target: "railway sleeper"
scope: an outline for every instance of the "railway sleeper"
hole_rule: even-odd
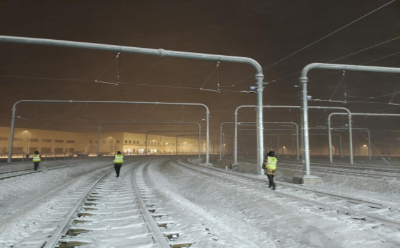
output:
[[[90,222],[91,221],[85,220],[77,220],[77,219],[73,221],[72,224],[82,224]]]
[[[152,217],[155,219],[159,219],[165,216],[169,216],[166,214],[152,214]]]
[[[179,233],[175,232],[173,233],[163,233],[165,237],[166,236],[169,240],[174,240],[178,238],[179,237]]]
[[[85,202],[84,205],[87,206],[95,206],[98,204]]]
[[[71,241],[69,242],[61,242],[58,247],[59,248],[73,248],[78,246],[79,248],[79,246],[87,244],[87,243],[76,241]]]
[[[157,222],[155,223],[159,226],[157,227],[167,228],[167,226],[174,223],[175,222]]]
[[[170,242],[171,248],[180,248],[189,247],[194,243],[188,242],[186,243],[179,243],[171,244]]]
[[[82,229],[68,229],[67,233],[66,234],[66,235],[71,236],[76,236],[83,233],[87,233],[91,231],[90,230]]]

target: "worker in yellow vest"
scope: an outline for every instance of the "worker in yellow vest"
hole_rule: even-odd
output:
[[[116,173],[117,179],[119,176],[121,167],[123,163],[123,156],[119,150],[116,155],[114,157],[114,166]]]
[[[277,160],[275,157],[275,153],[274,151],[270,151],[267,155],[264,161],[263,165],[264,171],[267,176],[269,180],[269,188],[273,188],[271,189],[274,190],[276,189],[276,185],[274,181],[275,171],[276,173]]]
[[[34,164],[34,171],[37,171],[42,157],[41,156],[38,151],[35,151],[34,155],[33,156],[33,160],[32,160]]]

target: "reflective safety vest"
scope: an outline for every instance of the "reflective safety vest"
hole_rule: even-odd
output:
[[[33,156],[33,160],[31,161],[36,162],[40,162],[41,161],[40,156],[39,154],[34,154]]]
[[[119,154],[117,154],[116,156],[115,154],[114,163],[117,164],[122,164],[123,162],[123,155]]]
[[[275,170],[276,168],[277,163],[277,159],[274,157],[270,157],[268,156],[264,161],[265,168],[268,169]]]

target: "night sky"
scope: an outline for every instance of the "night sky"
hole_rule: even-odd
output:
[[[333,61],[342,64],[361,64],[390,67],[399,67],[400,51],[400,3],[396,1],[303,50],[299,50],[391,1],[388,0],[286,0],[240,1],[236,0],[202,1],[116,1],[7,1],[1,0],[0,5],[0,34],[5,35],[66,40],[215,54],[249,57],[258,61],[264,69],[265,82],[271,82],[264,88],[264,105],[300,105],[298,82],[300,70],[309,63]],[[254,70],[250,65],[221,62],[218,67],[216,62],[122,53],[118,60],[116,53],[100,51],[30,45],[0,43],[0,83],[1,87],[0,126],[9,126],[12,104],[19,100],[94,100],[180,102],[203,103],[209,106],[211,114],[211,134],[217,139],[220,122],[233,121],[233,112],[238,105],[256,104],[256,94],[241,93],[255,84]],[[17,127],[87,132],[95,132],[99,123],[105,121],[202,121],[206,115],[202,107],[168,106],[72,104],[37,104],[29,103],[18,106]],[[343,78],[342,72],[314,70],[309,75],[309,94],[313,99],[347,101],[347,103],[310,101],[309,105],[348,107],[353,112],[399,113],[400,94],[392,96],[400,82],[400,75],[354,72],[348,71]],[[356,127],[369,127],[376,136],[384,137],[378,130],[399,130],[399,118],[354,117]],[[121,126],[108,126],[104,131],[115,131],[144,132],[148,130],[196,130],[193,126]],[[264,121],[294,121],[300,123],[300,110],[264,110]],[[328,115],[332,111],[310,110],[310,126],[324,126]],[[255,121],[255,111],[247,109],[239,113],[239,121]],[[346,122],[346,118],[336,117],[333,126],[341,126]],[[115,83],[119,74],[120,85],[97,83],[94,80]],[[219,82],[221,93],[201,89],[218,90]]]

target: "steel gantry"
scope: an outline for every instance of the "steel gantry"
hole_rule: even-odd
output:
[[[349,123],[348,121],[349,129],[349,139],[352,139],[351,118],[351,112],[347,108],[341,107],[319,106],[308,106],[308,108],[313,109],[329,109],[342,110],[346,111],[349,115],[348,114]],[[254,108],[258,106],[252,105],[242,105],[238,107],[237,107],[234,114],[235,122],[235,138],[237,141],[237,136],[238,116],[238,110],[242,108]],[[305,176],[310,176],[310,160],[305,158],[305,146],[303,145],[302,147],[304,164]],[[263,108],[272,108],[301,109],[301,106],[296,106],[276,105],[264,105]],[[261,169],[261,165],[262,161],[257,161],[258,163],[258,172],[261,176],[262,172]],[[234,165],[238,165],[237,159],[237,155],[235,153],[234,155]],[[304,133],[304,131],[303,133],[304,127],[302,130],[302,139],[304,144],[305,137],[303,137]],[[350,163],[353,164],[353,156],[350,156]],[[350,147],[350,154],[354,153],[353,152],[352,147]],[[308,139],[307,141],[307,150],[309,146],[308,143]],[[308,129],[308,125],[307,124],[307,129]],[[308,134],[308,130],[307,131],[307,136]],[[237,150],[237,148],[234,149]]]
[[[39,103],[79,103],[110,104],[133,104],[156,105],[176,105],[183,106],[181,105],[192,106],[197,106],[204,107],[206,111],[206,127],[207,125],[206,132],[206,161],[205,165],[211,165],[209,162],[209,115],[210,113],[207,105],[199,103],[181,103],[159,102],[151,102],[129,101],[90,101],[68,100],[21,100],[16,102],[13,106],[12,113],[11,126],[10,137],[9,148],[8,159],[8,163],[11,163],[12,157],[12,152],[14,132],[16,111],[17,111],[16,106],[20,103],[32,102]]]
[[[199,129],[198,131],[199,135],[199,147],[201,147],[200,139],[201,139],[201,127],[200,123],[196,122],[103,122],[99,124],[98,131],[98,136],[97,153],[97,157],[99,157],[99,147],[101,132],[101,126],[104,124],[190,124],[197,124]],[[201,159],[200,155],[201,151],[201,148],[199,150],[199,159]],[[147,135],[146,137],[146,151],[147,149]]]
[[[264,129],[264,131],[294,131],[298,142],[298,133],[297,129]],[[237,155],[237,139],[234,138],[233,143],[234,141],[234,148],[233,153]],[[257,129],[239,129],[237,131],[254,131]],[[235,131],[235,129],[228,129],[223,132],[223,138],[224,140],[225,132],[228,131]],[[279,133],[278,135],[278,150],[279,148]],[[277,151],[277,157],[279,157],[279,151]],[[264,134],[265,137],[268,134]],[[298,147],[297,148],[298,150]]]
[[[315,69],[341,70],[356,71],[372,72],[389,73],[400,73],[400,68],[369,66],[350,65],[338,64],[312,63],[307,65],[302,69],[301,74],[299,81],[302,86],[301,101],[302,114],[303,146],[304,154],[307,170],[305,175],[310,175],[310,162],[308,126],[308,104],[307,87],[308,79],[307,75],[310,70]],[[349,113],[349,119],[351,119],[351,113]]]
[[[164,57],[172,57],[192,59],[239,63],[243,63],[251,65],[256,71],[255,77],[257,86],[257,125],[258,133],[257,137],[258,145],[257,143],[258,157],[261,162],[263,158],[263,111],[262,107],[263,103],[263,88],[264,84],[263,79],[264,79],[263,70],[260,64],[256,60],[246,57],[232,56],[198,53],[175,51],[160,49],[156,49],[133,47],[115,45],[81,42],[67,41],[63,40],[45,39],[26,37],[0,36],[0,42],[9,43],[14,43],[34,45],[40,45],[86,49],[107,51],[121,53],[129,53],[140,54]],[[208,160],[209,140],[208,134],[207,135],[207,142],[206,146],[207,154],[207,159],[206,164],[211,165]],[[207,133],[208,133],[208,118],[207,120]]]
[[[352,116],[375,116],[396,117],[400,117],[400,114],[384,113],[351,113]],[[329,144],[331,147],[331,137],[330,139],[331,131],[331,117],[335,115],[348,115],[345,113],[338,113],[334,112],[329,115],[327,119],[328,132],[329,138]],[[369,147],[368,152],[369,150],[369,159],[371,159],[371,144],[370,133],[368,129],[367,128],[368,135],[368,139]],[[331,150],[329,154],[330,158],[330,162],[333,163],[332,154]],[[351,146],[353,145],[351,144],[350,144]]]
[[[296,155],[298,161],[299,159],[299,146],[298,131],[298,127],[297,123],[293,122],[263,122],[263,124],[288,124],[296,127],[297,138],[296,143]],[[235,124],[235,122],[222,122],[220,126],[220,155],[220,160],[222,160],[222,156],[221,151],[222,147],[223,125],[228,124]],[[237,124],[242,125],[243,123],[243,126],[249,126],[252,124],[257,124],[254,122],[240,122]]]

